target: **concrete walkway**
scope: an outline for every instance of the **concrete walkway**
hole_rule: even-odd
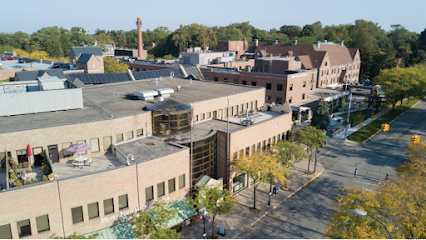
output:
[[[234,205],[233,212],[225,215],[217,216],[214,223],[215,225],[214,233],[217,234],[220,224],[224,224],[226,231],[226,236],[220,238],[236,238],[268,214],[274,209],[283,205],[285,205],[285,201],[321,174],[324,170],[323,166],[318,162],[316,169],[316,173],[309,175],[303,173],[307,170],[308,164],[307,160],[295,164],[296,169],[292,170],[292,171],[288,178],[291,182],[286,185],[290,187],[290,191],[285,191],[279,190],[277,196],[271,197],[271,205],[267,205],[268,202],[269,184],[260,184],[256,191],[256,206],[262,210],[256,214],[249,211],[249,207],[253,207],[253,188],[248,188],[237,194],[237,203]],[[199,239],[203,238],[203,220],[199,220],[193,226],[184,226],[184,227],[181,233],[185,239]],[[208,235],[212,233],[211,223],[206,222],[206,232]],[[311,163],[310,167],[310,171],[314,171],[314,163]],[[273,186],[277,185],[282,186],[279,184],[273,184]],[[211,218],[210,214],[206,215]]]
[[[386,113],[391,109],[388,108],[381,111],[377,114],[370,118],[353,127],[348,128],[347,132],[347,136],[351,135],[352,134],[368,124],[384,115]],[[334,138],[341,139],[345,139],[345,131],[342,131],[342,132],[334,136]]]

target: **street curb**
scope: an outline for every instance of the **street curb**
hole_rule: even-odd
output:
[[[268,215],[268,214],[274,210],[288,199],[292,197],[295,194],[302,189],[308,184],[323,173],[324,169],[324,166],[322,170],[322,171],[315,176],[304,184],[302,187],[297,188],[295,192],[294,192],[284,199],[271,209],[270,210],[266,212],[254,222],[251,224],[245,229],[237,234],[233,237],[230,239],[234,239],[248,231],[248,230],[262,219]]]
[[[388,123],[391,124],[396,120],[403,115],[409,110],[418,104],[423,100],[421,98],[420,100],[408,109],[399,115],[391,121]],[[377,132],[372,135],[367,139],[363,142],[360,144],[364,144],[380,132],[382,131],[380,130],[377,131]],[[389,111],[391,111],[390,109]]]

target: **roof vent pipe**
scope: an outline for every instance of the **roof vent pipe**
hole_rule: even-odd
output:
[[[192,78],[190,78],[190,84],[192,84]]]
[[[155,85],[158,85],[158,80],[159,79],[155,78]]]
[[[162,96],[158,96],[158,102],[163,102],[164,101],[164,97]]]
[[[180,91],[181,87],[182,86],[177,85],[179,86],[176,86],[177,91]]]
[[[162,81],[162,76],[160,76],[160,81]]]
[[[174,78],[174,72],[172,70],[170,73],[170,78],[171,80],[173,76]]]

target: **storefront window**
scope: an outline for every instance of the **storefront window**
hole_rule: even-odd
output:
[[[233,193],[236,193],[243,190],[243,189],[247,188],[247,174],[245,173],[242,174],[234,178],[233,179]]]

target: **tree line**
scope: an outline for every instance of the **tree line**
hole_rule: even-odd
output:
[[[426,59],[426,29],[420,34],[409,31],[399,24],[393,25],[391,30],[386,32],[376,23],[364,20],[357,20],[352,24],[347,24],[324,26],[319,21],[302,27],[294,25],[284,25],[278,29],[265,30],[256,28],[248,22],[236,23],[220,27],[209,27],[199,24],[182,25],[174,31],[162,26],[155,29],[143,31],[143,40],[145,47],[155,45],[150,52],[149,58],[157,58],[166,55],[177,57],[181,49],[199,46],[207,46],[213,50],[217,50],[217,40],[242,40],[246,38],[249,44],[253,46],[253,39],[257,39],[261,42],[269,42],[276,39],[280,43],[289,43],[293,40],[298,40],[298,43],[311,43],[315,41],[343,41],[347,47],[360,49],[362,63],[361,68],[361,79],[372,78],[378,75],[381,69],[388,69],[396,66],[405,67],[420,63]],[[19,31],[12,34],[0,33],[0,51],[9,50],[13,48],[28,51],[28,41],[31,51],[46,51],[49,56],[57,58],[66,56],[70,50],[72,46],[79,46],[82,42],[93,45],[96,41],[99,44],[115,43],[116,47],[127,48],[137,48],[137,29],[128,31],[120,30],[104,30],[98,29],[91,36],[84,28],[78,27],[67,29],[61,27],[53,26],[43,28],[31,34]]]

